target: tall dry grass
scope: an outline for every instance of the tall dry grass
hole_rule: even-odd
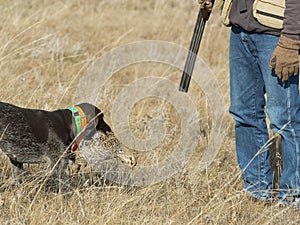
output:
[[[20,106],[50,110],[68,107],[77,100],[73,98],[80,80],[91,63],[98,57],[118,46],[137,41],[152,40],[160,40],[174,43],[188,48],[198,9],[196,1],[163,0],[143,1],[138,0],[68,1],[40,1],[36,0],[18,1],[2,0],[0,6],[1,11],[0,18],[2,22],[0,26],[0,91],[1,101],[6,101]],[[141,187],[124,187],[117,185],[90,185],[77,182],[70,198],[43,190],[38,191],[46,173],[42,166],[29,166],[31,173],[28,177],[28,181],[17,187],[13,183],[7,158],[1,153],[0,158],[0,224],[298,224],[300,219],[298,212],[288,208],[282,209],[272,205],[266,205],[262,202],[253,202],[241,195],[239,191],[242,187],[240,175],[235,156],[233,128],[229,116],[222,146],[214,162],[204,170],[199,170],[197,166],[206,147],[206,140],[211,128],[210,106],[200,87],[192,83],[189,92],[191,98],[200,114],[200,141],[189,164],[179,173],[159,183]],[[172,127],[180,127],[180,118],[169,102],[155,98],[150,98],[137,103],[130,114],[130,126],[134,134],[141,139],[147,137],[150,120],[164,114],[167,130],[166,138],[156,152],[137,152],[140,163],[147,165],[163,159],[172,152],[178,138],[172,131]],[[220,24],[216,9],[207,25],[199,55],[203,58],[218,81],[220,94],[224,96],[226,107],[228,106],[228,61],[227,56],[229,30]],[[130,66],[117,72],[100,92],[97,104],[104,112],[107,122],[112,125],[110,114],[114,100],[120,91],[134,80],[149,76],[165,77],[179,84],[181,71],[170,66],[157,63],[144,63]]]

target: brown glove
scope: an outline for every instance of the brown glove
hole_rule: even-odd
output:
[[[300,46],[300,41],[289,38],[283,35],[281,35],[280,39],[273,53],[270,63],[270,67],[274,69],[276,75],[283,81],[287,81],[290,76],[297,75],[299,71],[299,58],[298,53]]]

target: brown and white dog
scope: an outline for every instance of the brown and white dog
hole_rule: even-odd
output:
[[[105,133],[112,131],[103,119],[103,115],[99,109],[93,105],[86,103],[79,104],[74,107],[53,111],[36,110],[18,107],[8,103],[0,102],[0,148],[10,159],[13,176],[20,183],[23,179],[22,175],[24,172],[23,167],[23,163],[36,163],[49,162],[51,167],[54,168],[52,175],[53,178],[61,180],[66,186],[62,185],[62,189],[68,189],[68,176],[66,170],[72,151],[71,149],[66,150],[73,141],[76,136],[77,138],[72,150],[75,150],[81,139],[89,139],[98,131]],[[84,127],[84,131],[78,136],[78,134]]]

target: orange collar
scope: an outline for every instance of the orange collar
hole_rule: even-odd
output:
[[[74,106],[76,107],[74,108],[78,110],[81,121],[81,130],[84,129],[87,123],[86,117],[83,111],[79,106]]]

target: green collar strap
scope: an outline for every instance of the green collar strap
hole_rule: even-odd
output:
[[[81,132],[82,128],[81,117],[79,111],[74,107],[70,107],[68,108],[72,113],[72,115],[75,121],[77,133],[76,135]]]

